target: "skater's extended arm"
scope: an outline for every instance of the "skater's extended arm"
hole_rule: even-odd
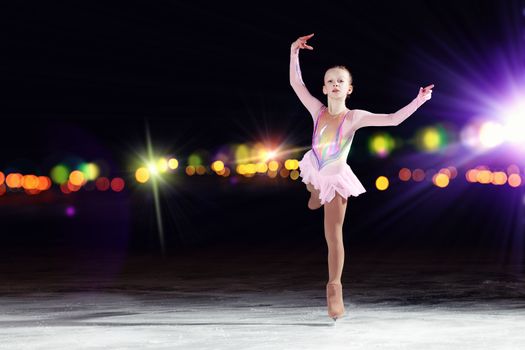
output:
[[[311,95],[303,82],[299,62],[299,50],[305,48],[310,50],[314,50],[311,46],[307,45],[306,41],[311,38],[314,35],[312,34],[298,38],[291,46],[290,59],[290,83],[294,91],[302,103],[310,113],[313,119],[323,104],[316,98]]]
[[[424,103],[431,98],[432,88],[435,86],[432,84],[424,88],[420,88],[418,96],[407,105],[394,113],[386,114],[377,114],[362,110],[355,110],[353,118],[354,130],[364,127],[371,126],[397,126],[405,120],[411,115]]]

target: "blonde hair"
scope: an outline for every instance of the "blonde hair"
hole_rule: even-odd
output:
[[[327,69],[326,72],[331,69],[340,69],[345,71],[349,74],[350,80],[350,84],[354,83],[353,82],[353,78],[352,75],[350,71],[346,66],[342,65],[336,65]]]

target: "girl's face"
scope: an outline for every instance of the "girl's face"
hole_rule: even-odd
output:
[[[345,70],[340,68],[330,68],[325,74],[324,78],[323,93],[329,97],[336,99],[345,99],[351,93],[353,88],[350,81],[350,77],[349,73]]]

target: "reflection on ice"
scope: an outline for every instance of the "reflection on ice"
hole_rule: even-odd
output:
[[[356,262],[347,269],[344,281],[346,316],[335,324],[327,317],[323,283],[324,267],[323,262],[305,261],[301,264],[284,264],[282,260],[270,259],[262,263],[244,265],[242,261],[203,262],[192,264],[181,261],[163,267],[139,262],[133,267],[124,268],[119,275],[95,279],[93,274],[80,276],[56,269],[37,274],[26,271],[25,277],[16,279],[13,273],[0,288],[0,344],[7,349],[279,349],[465,349],[519,349],[525,344],[525,280],[520,268],[491,268],[480,264],[460,265]]]

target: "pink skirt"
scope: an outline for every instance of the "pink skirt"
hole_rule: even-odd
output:
[[[346,199],[350,196],[358,196],[366,191],[365,189],[346,162],[343,164],[330,164],[326,166],[320,171],[318,170],[317,161],[312,150],[309,150],[303,157],[299,163],[300,169],[300,175],[304,184],[311,184],[315,189],[319,190],[319,197],[322,205],[332,200],[335,196],[336,192]]]

